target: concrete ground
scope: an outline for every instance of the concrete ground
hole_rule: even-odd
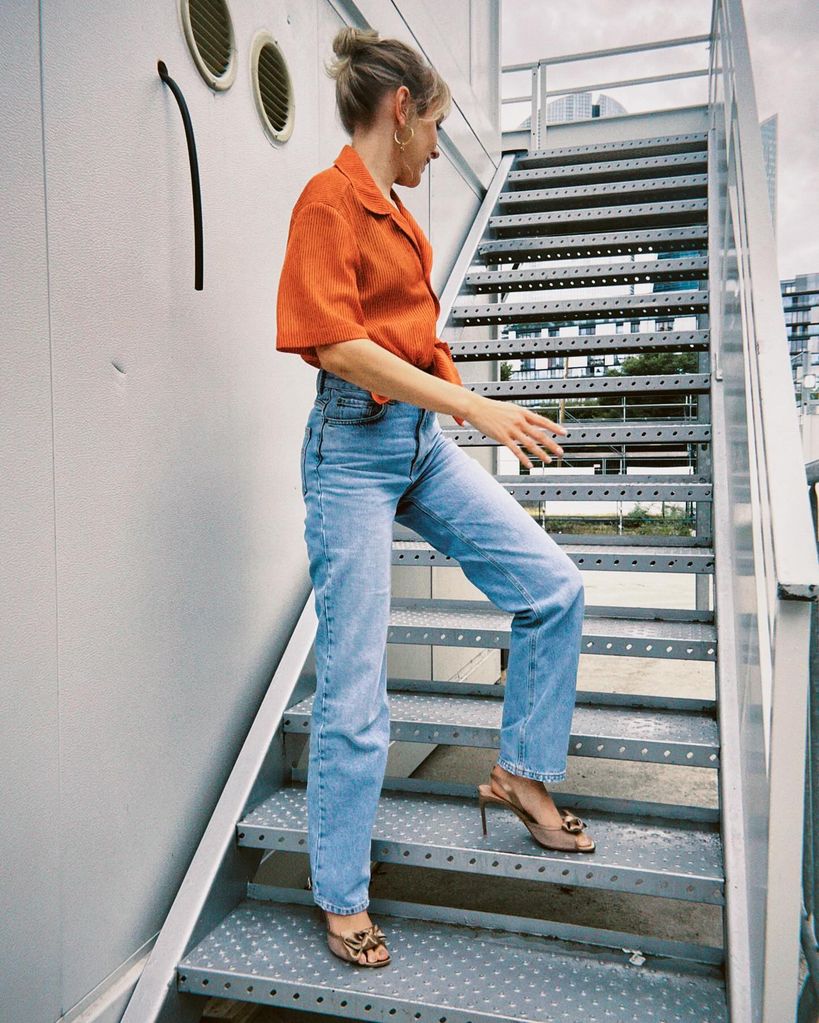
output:
[[[717,946],[722,943],[721,907],[663,898],[518,880],[380,863],[373,868],[370,897],[436,904],[572,923]],[[659,764],[644,764],[570,756],[567,780],[549,787],[558,806],[570,806],[560,793],[587,794],[711,807],[718,806],[717,772],[711,769]],[[577,689],[706,698],[715,698],[715,670],[712,662],[592,655],[581,655]],[[685,574],[585,572],[586,605],[612,604],[622,606],[694,608],[694,578]],[[485,781],[496,754],[495,750],[438,746],[414,773],[414,777],[474,783]],[[276,853],[264,864],[258,880],[276,884],[304,884],[307,868],[305,855]],[[287,1020],[304,1023],[311,1019],[330,1019],[300,1012],[261,1008],[253,1016],[253,1023]]]

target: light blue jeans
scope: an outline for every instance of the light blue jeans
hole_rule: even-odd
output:
[[[559,546],[486,469],[443,434],[435,412],[396,399],[379,406],[366,390],[322,368],[318,373],[316,400],[308,416],[301,453],[302,490],[306,508],[305,534],[318,623],[314,649],[317,681],[311,721],[307,790],[308,844],[314,902],[331,913],[352,914],[368,907],[371,837],[387,760],[390,726],[386,681],[386,641],[390,612],[393,521],[402,523],[459,563],[466,576],[499,608],[513,614],[497,763],[509,772],[549,783],[565,780],[585,602],[582,575]]]

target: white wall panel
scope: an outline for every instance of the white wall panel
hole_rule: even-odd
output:
[[[15,870],[0,881],[3,947],[16,949],[0,995],[0,1017],[47,1023],[79,1003],[157,933],[309,590],[298,460],[303,427],[313,397],[316,371],[294,355],[275,352],[277,286],[292,206],[308,178],[331,163],[347,139],[335,113],[334,82],[323,72],[341,16],[331,0],[230,3],[238,49],[238,73],[231,89],[216,94],[202,80],[188,52],[176,4],[147,0],[136,7],[93,0],[14,0],[0,9],[3,37],[14,39],[3,84],[3,223],[2,278],[5,337],[0,416],[4,479],[0,497],[7,551],[2,580],[3,748],[9,765],[4,772],[2,851]],[[459,170],[443,156],[416,188],[400,193],[434,243],[434,285],[439,293],[479,201]],[[411,33],[391,2],[367,5],[451,63],[453,82],[461,81],[458,131],[473,180],[486,180],[500,141],[489,114],[476,107],[474,50],[453,52],[445,31],[419,12]],[[282,48],[295,86],[296,122],[289,142],[273,146],[261,130],[252,96],[248,52],[258,29],[268,29]],[[161,59],[185,96],[196,136],[204,219],[204,291],[195,292],[191,182],[183,125],[176,101],[156,71]],[[396,673],[405,673],[413,655],[391,650]]]
[[[49,0],[43,6],[43,47],[54,400],[61,713],[63,1005],[70,1007],[154,933],[163,919],[306,594],[306,558],[298,542],[302,513],[297,454],[301,429],[274,351],[276,275],[290,203],[281,185],[289,170],[259,126],[250,90],[248,54],[254,30],[266,26],[294,56],[296,89],[308,96],[315,71],[300,55],[315,38],[315,9],[310,5],[234,4],[240,70],[232,89],[216,95],[203,83],[189,55],[174,3],[135,8],[99,3],[77,6]],[[179,108],[156,72],[161,58],[185,95],[196,135],[204,216],[204,291],[194,291],[190,171]]]
[[[37,3],[0,3],[0,37],[14,42],[6,48],[0,95],[0,207],[0,308],[2,312],[0,359],[0,722],[0,1019],[38,1021],[55,1019],[60,1009],[60,826],[56,600],[48,285],[39,62],[39,24]]]

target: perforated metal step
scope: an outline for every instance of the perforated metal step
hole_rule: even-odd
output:
[[[548,234],[573,232],[584,228],[594,231],[629,229],[635,226],[643,228],[648,226],[667,227],[676,224],[698,224],[707,220],[708,200],[703,199],[683,199],[632,204],[626,203],[577,209],[567,208],[543,212],[492,215],[489,219],[489,228],[501,235],[514,235]]]
[[[494,360],[504,357],[514,357],[568,355],[577,356],[591,354],[622,354],[634,352],[655,352],[664,351],[683,352],[707,350],[710,344],[710,333],[707,329],[686,331],[663,331],[635,333],[609,333],[590,335],[569,335],[532,338],[517,338],[511,337],[462,340],[453,340],[448,343],[455,362],[466,362]]]
[[[716,636],[712,612],[700,611],[682,612],[675,609],[607,608],[600,609],[587,605],[581,644],[581,653],[636,656],[693,660],[714,660],[716,655]],[[508,648],[511,638],[512,615],[500,610],[488,601],[438,600],[393,597],[387,641],[393,643],[445,646]]]
[[[607,257],[639,253],[695,251],[707,251],[707,226],[697,224],[680,227],[648,227],[640,229],[607,230],[605,224],[592,225],[589,233],[578,233],[554,235],[544,232],[540,237],[530,238],[516,237],[481,241],[477,247],[476,261],[482,263],[521,262],[529,260],[538,260]]]
[[[177,969],[177,987],[181,991],[343,1016],[354,1019],[403,1020],[427,1023],[554,1023],[558,1020],[601,1023],[728,1023],[722,966],[633,957],[634,944],[619,950],[563,942],[536,934],[386,914],[374,899],[370,908],[386,935],[392,961],[380,969],[358,969],[332,955],[327,946],[324,921],[312,905],[244,900],[182,960]]]
[[[574,448],[597,448],[603,445],[645,446],[648,450],[663,446],[679,447],[690,444],[703,444],[711,441],[711,424],[688,421],[657,420],[653,422],[639,421],[623,421],[595,419],[582,424],[575,421],[564,422],[567,433],[559,438],[560,444],[564,451]],[[443,434],[461,446],[499,446],[501,442],[465,425],[465,427],[442,427]]]
[[[626,202],[644,202],[650,200],[696,198],[703,196],[707,189],[707,174],[690,174],[622,181],[611,181],[583,184],[574,183],[558,187],[524,188],[502,192],[497,199],[502,213],[537,210],[590,208]]]
[[[638,551],[647,548],[654,548],[661,539],[663,546],[678,551],[681,555],[692,548],[696,551],[710,551],[709,541],[702,536],[690,535],[664,535],[633,533],[592,533],[549,531],[547,525],[546,530],[554,541],[561,547],[574,547],[578,545],[590,545],[596,549],[605,549],[621,547],[625,543],[630,550]],[[393,525],[393,539],[418,541],[424,539],[417,532],[396,521]]]
[[[473,271],[466,275],[461,293],[478,292],[515,291],[608,286],[657,282],[702,281],[708,278],[708,260],[705,256],[674,259],[659,259],[636,262],[622,261],[591,265],[513,270]]]
[[[471,326],[488,324],[593,320],[641,319],[655,317],[689,316],[708,313],[708,291],[685,291],[583,298],[546,301],[463,304],[452,309],[451,324],[455,326]]]
[[[656,546],[652,547],[634,547],[626,545],[602,545],[565,543],[560,546],[579,569],[587,571],[626,571],[712,574],[714,570],[714,555],[712,548],[687,548]],[[422,540],[394,540],[392,548],[392,563],[398,565],[456,567],[458,562],[442,553],[430,544]]]
[[[582,818],[596,847],[592,854],[575,854],[544,849],[533,840],[519,819],[505,808],[486,807],[487,833],[484,837],[477,798],[382,790],[372,834],[371,860],[625,892],[715,904],[724,904],[722,857],[718,821],[709,822],[637,817],[634,813],[582,810]],[[304,852],[307,831],[306,790],[303,785],[288,785],[269,796],[237,825],[238,844],[252,848]],[[557,793],[557,806],[579,812]]]
[[[556,147],[543,150],[534,150],[517,158],[514,169],[529,169],[565,165],[573,163],[585,163],[624,158],[637,158],[705,151],[707,147],[707,132],[692,133],[658,136],[642,139],[611,141],[572,146]]]
[[[505,381],[486,381],[472,382],[465,385],[470,390],[493,398],[508,399],[543,396],[558,397],[581,397],[602,395],[627,395],[653,393],[707,393],[710,388],[710,374],[668,374],[652,376],[629,375],[623,376],[592,376],[548,377],[544,379],[516,379]]]
[[[649,502],[664,501],[712,501],[712,484],[704,477],[692,474],[674,475],[596,475],[588,473],[584,475],[568,475],[546,465],[543,472],[533,472],[528,475],[501,475],[494,477],[522,504],[556,500],[571,501],[613,501],[620,500]]]
[[[707,151],[701,150],[692,152],[653,157],[629,158],[582,163],[569,163],[542,168],[518,169],[518,165],[508,174],[506,182],[510,188],[546,187],[558,184],[582,184],[596,182],[648,178],[671,174],[694,173],[705,168],[707,164]]]
[[[568,751],[570,755],[620,760],[714,768],[719,766],[719,742],[714,714],[708,711],[662,706],[660,700],[645,698],[607,703],[604,694],[595,694],[597,706],[578,699],[575,705]],[[498,748],[503,701],[486,696],[458,696],[450,693],[404,692],[392,690],[388,692],[392,739],[449,745]],[[283,718],[284,732],[309,733],[314,695],[309,696],[288,709]]]

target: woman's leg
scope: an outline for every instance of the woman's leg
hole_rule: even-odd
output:
[[[396,519],[458,561],[465,574],[496,606],[513,614],[498,764],[510,774],[546,783],[564,781],[575,698],[585,601],[582,576],[567,555],[487,470],[442,434],[436,422],[423,458],[417,463],[417,476],[399,501]]]
[[[305,533],[318,622],[315,644],[316,689],[312,712],[307,789],[308,843],[314,903],[333,914],[353,915],[366,909],[369,899],[371,836],[388,754],[390,726],[386,681],[386,640],[390,612],[392,535],[396,501],[408,483],[407,471],[415,450],[415,422],[411,406],[377,406],[365,393],[351,385],[320,394],[308,420],[307,442],[303,450],[303,490],[306,510]]]

